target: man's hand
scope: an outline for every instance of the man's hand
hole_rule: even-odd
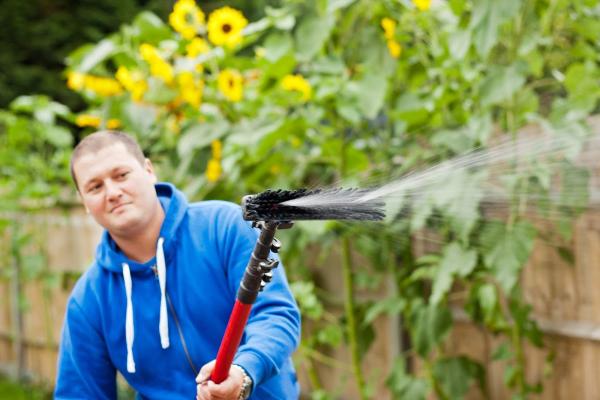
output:
[[[196,379],[197,385],[197,400],[237,400],[239,397],[244,378],[244,374],[240,367],[234,365],[230,368],[228,377],[218,385],[209,379],[215,364],[215,359],[202,367]]]

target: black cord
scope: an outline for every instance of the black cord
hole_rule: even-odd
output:
[[[189,364],[194,374],[195,378],[199,373],[192,360],[188,350],[178,318],[173,305],[170,298],[168,294],[166,294],[166,298],[168,303],[176,325],[182,345],[185,354]]]

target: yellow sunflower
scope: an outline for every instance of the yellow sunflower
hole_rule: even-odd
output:
[[[114,130],[119,128],[122,126],[120,120],[118,119],[108,119],[106,123],[106,128],[110,130]]]
[[[226,69],[219,73],[217,80],[219,90],[220,90],[227,99],[233,102],[241,101],[243,94],[243,78],[241,74],[236,70]]]
[[[134,101],[140,101],[147,89],[147,84],[141,72],[139,71],[129,71],[125,66],[119,66],[115,76],[118,82],[130,92]]]
[[[75,122],[77,126],[82,127],[90,127],[97,128],[99,127],[101,123],[101,119],[100,117],[88,114],[81,114],[76,117],[76,118]]]
[[[196,108],[199,108],[202,98],[204,85],[203,81],[197,82],[192,72],[184,72],[178,75],[178,81],[180,89],[180,93],[182,100],[186,102]]]
[[[282,81],[282,86],[284,90],[291,91],[299,91],[302,95],[302,100],[306,101],[310,99],[312,94],[312,89],[310,84],[303,76],[299,75],[286,75]]]
[[[152,75],[158,77],[167,83],[171,83],[173,81],[174,75],[173,67],[167,62],[162,58],[157,48],[147,43],[143,43],[140,47],[140,53],[142,57],[150,66],[150,71]]]
[[[82,89],[83,89],[85,80],[85,74],[78,72],[70,72],[67,76],[67,87],[73,90],[78,91]]]
[[[220,160],[216,159],[213,158],[208,161],[206,172],[206,177],[209,182],[215,182],[220,178],[222,171]]]
[[[214,44],[219,46],[223,45],[231,48],[239,44],[242,40],[242,32],[248,23],[248,21],[240,11],[227,6],[226,6],[212,12],[209,17],[208,22],[208,39]]]
[[[417,9],[421,11],[425,11],[429,9],[431,5],[431,0],[413,0],[413,3]]]
[[[222,142],[219,140],[214,140],[211,142],[212,158],[219,160],[221,159],[222,155]]]
[[[386,39],[390,40],[394,38],[396,26],[398,24],[393,19],[386,17],[381,20],[381,25],[384,31],[384,36],[385,34]]]
[[[204,24],[205,20],[205,16],[201,9],[196,4],[194,0],[178,0],[175,4],[172,12],[169,16],[169,24],[186,39],[191,39],[196,36],[197,32]]]
[[[186,46],[187,56],[191,58],[195,58],[197,56],[201,54],[207,53],[210,49],[208,43],[204,39],[200,38],[193,38],[190,43]]]
[[[400,56],[402,49],[401,45],[398,42],[394,40],[387,40],[387,45],[389,52],[393,58],[397,58]]]
[[[121,94],[123,90],[122,86],[115,80],[110,78],[98,76],[86,75],[85,74],[84,79],[83,87],[91,91],[100,96],[106,97],[115,96]]]

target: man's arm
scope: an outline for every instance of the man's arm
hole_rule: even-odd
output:
[[[81,308],[71,296],[68,303],[62,334],[58,363],[58,373],[54,396],[55,399],[116,399],[116,371],[109,358],[105,343],[99,331],[89,322]]]

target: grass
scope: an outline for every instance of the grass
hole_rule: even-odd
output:
[[[45,400],[52,399],[52,394],[48,391],[38,387],[28,386],[19,384],[3,376],[0,376],[0,400]]]

